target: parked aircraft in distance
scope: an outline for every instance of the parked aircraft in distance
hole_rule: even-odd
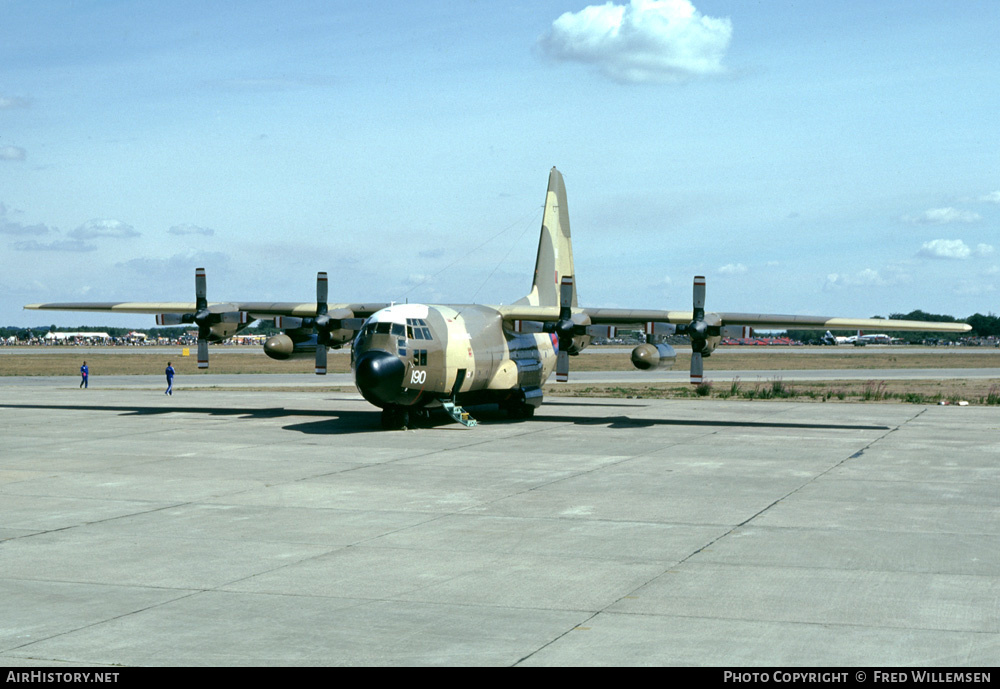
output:
[[[867,334],[859,336],[858,340],[868,344],[882,344],[887,345],[891,343],[891,337],[886,334]]]
[[[430,409],[441,407],[461,424],[476,425],[460,405],[495,402],[515,416],[529,417],[542,402],[542,387],[554,370],[558,381],[568,381],[570,356],[579,354],[595,336],[611,337],[616,327],[641,328],[649,335],[686,334],[692,346],[690,380],[694,385],[703,382],[703,359],[712,354],[722,337],[747,337],[752,329],[837,329],[876,328],[964,333],[972,327],[962,324],[705,311],[706,279],[695,276],[691,311],[594,308],[578,306],[566,194],[562,174],[551,168],[531,289],[525,297],[508,306],[359,303],[328,303],[327,273],[317,274],[316,303],[208,302],[204,268],[195,270],[196,302],[153,302],[55,303],[27,305],[26,309],[123,312],[157,314],[158,325],[192,323],[198,326],[198,366],[208,368],[208,343],[224,340],[255,319],[273,320],[284,333],[269,338],[263,348],[274,359],[315,357],[317,375],[326,373],[327,348],[351,344],[355,385],[367,401],[382,409],[382,424],[386,429],[407,428],[413,415],[426,415]],[[633,348],[631,359],[636,369],[669,369],[677,356],[669,345],[646,343]]]
[[[831,345],[852,344],[856,346],[864,346],[868,344],[882,344],[886,345],[891,344],[892,338],[886,334],[862,334],[860,329],[856,335],[850,336],[835,336],[828,330],[822,339],[824,344]],[[884,322],[893,323],[897,321],[884,321]]]

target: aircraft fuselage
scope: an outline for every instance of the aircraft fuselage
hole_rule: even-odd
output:
[[[378,311],[367,320],[352,344],[352,367],[357,388],[369,402],[384,409],[397,408],[417,409],[438,406],[445,400],[525,404],[525,396],[540,403],[540,388],[555,367],[557,348],[552,335],[545,333],[515,333],[495,309],[478,305],[456,307],[418,304],[397,304]]]

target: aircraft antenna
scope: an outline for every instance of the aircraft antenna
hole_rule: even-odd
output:
[[[506,262],[513,249],[518,245],[520,241],[531,225],[525,224],[525,227],[515,241],[511,243],[506,253],[497,263],[493,270],[485,278],[473,294],[469,301],[476,304],[476,297],[502,265]],[[542,208],[544,212],[544,206]]]
[[[506,233],[512,228],[525,222],[529,219],[537,215],[540,209],[544,211],[544,206],[535,206],[528,212],[458,258],[443,268],[414,285],[401,295],[399,299],[407,299],[410,293],[452,268],[498,237]],[[505,260],[513,248],[531,225],[526,224],[518,238],[501,261]],[[485,284],[485,280],[476,291],[476,295]],[[500,264],[494,270],[487,279],[495,273]]]

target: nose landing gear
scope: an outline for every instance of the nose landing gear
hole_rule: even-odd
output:
[[[396,407],[387,407],[382,410],[381,419],[381,425],[384,430],[407,430],[410,425],[410,412],[406,408]]]

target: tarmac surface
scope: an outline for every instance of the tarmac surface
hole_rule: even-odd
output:
[[[1000,661],[1000,408],[826,403],[553,399],[529,421],[510,421],[489,409],[475,412],[481,424],[471,430],[437,417],[430,427],[402,432],[381,432],[378,412],[354,394],[180,388],[172,398],[142,386],[80,390],[69,376],[59,385],[0,380],[0,665],[705,665],[726,666],[869,665],[994,666]]]
[[[786,382],[803,381],[864,380],[919,380],[1000,379],[1000,368],[926,368],[919,369],[739,370],[706,372],[705,379],[710,382],[729,382],[736,378],[746,383],[779,379]],[[320,376],[299,373],[254,375],[244,374],[199,374],[175,376],[174,388],[264,388],[271,387],[326,388],[340,386],[354,388],[353,375],[348,373],[329,374]],[[569,382],[585,384],[642,384],[661,383],[684,384],[689,382],[688,370],[648,371],[629,370],[609,371],[571,371]],[[91,388],[116,389],[137,388],[164,390],[166,386],[164,375],[91,375],[89,383]],[[79,377],[55,376],[0,376],[0,391],[6,386],[70,389],[79,386]]]

